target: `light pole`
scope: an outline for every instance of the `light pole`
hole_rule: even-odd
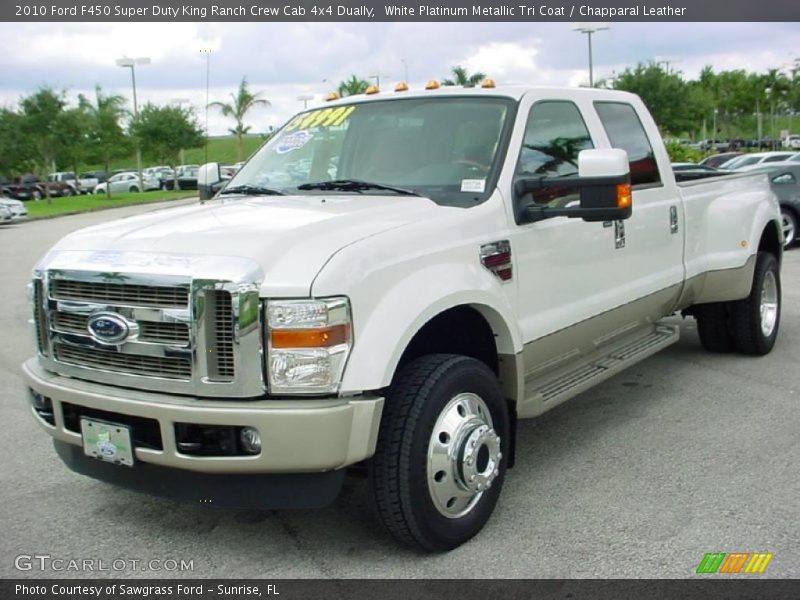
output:
[[[204,158],[204,164],[208,164],[208,152],[209,130],[209,94],[210,72],[210,60],[211,48],[200,49],[200,53],[205,55],[206,59],[206,90],[205,113],[205,135]]]
[[[593,65],[592,42],[592,35],[598,31],[610,29],[608,25],[598,24],[590,24],[586,23],[582,24],[577,24],[572,30],[587,34],[588,44],[589,72],[589,87],[593,87]]]
[[[408,65],[406,60],[401,58],[400,60],[403,65],[404,69],[404,81],[407,85],[409,81],[409,74]]]
[[[136,90],[135,65],[146,65],[151,63],[150,57],[140,57],[135,59],[124,57],[115,60],[117,65],[124,68],[130,68],[131,72],[133,93],[134,121],[138,121],[138,107]],[[140,191],[144,192],[143,176],[142,171],[142,161],[140,144],[138,138],[136,140],[136,155],[139,186]]]
[[[380,87],[380,81],[381,77],[387,77],[391,76],[387,74],[383,74],[377,73],[379,74],[369,75],[368,74],[368,78],[372,78],[376,80],[376,85],[379,89]]]
[[[308,95],[302,95],[297,97],[297,100],[303,102],[304,106],[304,109],[307,109],[309,101],[313,100],[314,96]]]
[[[657,65],[664,64],[665,66],[664,71],[667,76],[670,72],[670,65],[681,62],[683,58],[675,56],[656,56],[655,61]]]

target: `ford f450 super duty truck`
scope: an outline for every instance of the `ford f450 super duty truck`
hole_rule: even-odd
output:
[[[454,548],[476,534],[489,519],[512,461],[517,420],[537,416],[678,340],[678,327],[662,318],[681,313],[697,319],[701,343],[710,351],[762,355],[771,351],[780,326],[781,213],[763,175],[731,175],[677,184],[655,123],[637,96],[603,89],[442,88],[380,92],[335,100],[291,118],[230,181],[221,183],[217,164],[204,165],[199,179],[205,190],[221,187],[209,201],[93,226],[65,237],[36,264],[30,289],[37,356],[24,363],[32,413],[69,469],[123,486],[204,505],[273,508],[322,506],[336,499],[348,466],[365,467],[380,518],[394,537],[432,552]]]

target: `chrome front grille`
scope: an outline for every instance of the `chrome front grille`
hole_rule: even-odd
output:
[[[109,371],[172,379],[190,379],[192,374],[190,358],[157,357],[120,353],[115,351],[56,343],[55,348],[56,360],[70,364]]]
[[[264,274],[254,262],[241,258],[112,252],[65,252],[51,254],[35,269],[32,290],[35,335],[40,349],[39,360],[45,368],[57,373],[104,384],[161,392],[225,398],[262,396],[265,391],[262,363],[260,298],[258,294]]]
[[[184,308],[188,306],[189,296],[188,286],[183,287],[161,286],[150,286],[121,283],[89,282],[57,279],[52,282],[51,297],[58,300],[86,301],[124,306],[136,306],[162,308]]]

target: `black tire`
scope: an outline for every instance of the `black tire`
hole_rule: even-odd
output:
[[[379,517],[386,528],[395,538],[411,546],[430,552],[446,551],[461,545],[479,532],[491,516],[503,484],[509,445],[510,431],[508,411],[501,386],[496,376],[481,362],[464,356],[437,354],[421,357],[411,362],[398,373],[387,394],[378,437],[376,452],[370,463],[370,483]],[[492,477],[482,491],[465,492],[472,498],[462,499],[466,504],[462,513],[446,517],[437,506],[429,484],[436,485],[431,477],[428,457],[430,449],[442,439],[442,433],[434,433],[434,426],[446,410],[461,409],[461,398],[478,397],[491,416],[491,434],[498,437],[471,447],[475,459],[470,469],[479,470],[479,477]],[[448,443],[464,445],[453,455],[466,456],[467,438],[479,431],[465,426]],[[485,450],[489,462],[480,467],[480,453]],[[466,478],[463,470],[456,473]]]
[[[70,186],[68,186],[65,191],[65,196],[70,197],[74,196],[75,194],[75,190]]]
[[[137,186],[133,186],[133,185],[129,187],[129,192],[133,193],[137,193],[139,192],[139,188]]]
[[[796,243],[797,239],[798,218],[792,209],[787,207],[782,206],[781,211],[782,227],[784,235],[784,247],[788,248],[792,246]]]
[[[738,352],[749,355],[764,355],[769,353],[774,346],[780,325],[781,299],[780,268],[777,259],[773,254],[766,252],[758,252],[751,293],[747,298],[731,303],[731,329]],[[762,302],[774,300],[774,311],[762,312]]]
[[[695,314],[700,342],[705,350],[714,353],[728,353],[736,350],[736,345],[731,331],[729,302],[722,302],[695,306]]]

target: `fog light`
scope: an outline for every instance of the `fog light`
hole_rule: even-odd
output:
[[[48,398],[36,391],[30,388],[30,391],[31,402],[34,408],[38,410],[50,410],[50,403]]]
[[[250,427],[243,427],[240,432],[240,441],[244,451],[250,454],[258,454],[261,450],[261,440],[260,435],[257,429]]]

